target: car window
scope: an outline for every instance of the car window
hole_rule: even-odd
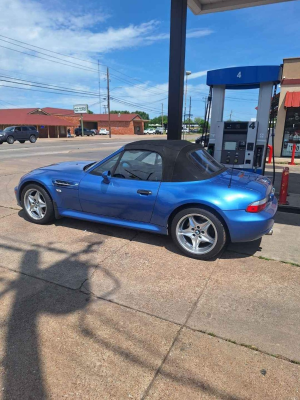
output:
[[[22,131],[29,131],[29,128],[27,127],[22,127]]]
[[[224,166],[218,162],[207,152],[203,150],[196,150],[198,151],[191,152],[190,157],[197,162],[199,168],[200,167],[203,171],[203,173],[208,174],[206,175],[213,174],[224,168]]]
[[[14,130],[14,127],[8,127],[4,129],[4,132],[9,132]]]
[[[29,130],[35,131],[37,129],[33,126],[29,126],[29,128],[28,126]]]
[[[108,171],[112,171],[116,164],[120,156],[120,154],[117,154],[94,169],[90,172],[93,175],[101,176],[103,172]]]
[[[161,181],[162,177],[162,158],[158,153],[154,152],[135,150],[130,151],[125,151],[122,156],[114,173],[114,177],[119,178],[125,179],[157,181]]]
[[[15,127],[15,131],[18,132],[22,131],[21,130],[21,127]]]

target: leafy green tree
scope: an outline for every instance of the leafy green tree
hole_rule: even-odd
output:
[[[88,110],[88,114],[94,114],[94,112],[90,110]]]
[[[150,124],[157,124],[161,125],[162,121],[162,116],[157,116],[159,117],[156,117],[150,120]],[[167,115],[163,115],[163,123],[167,123],[168,121],[168,117]]]
[[[138,114],[141,118],[145,120],[149,120],[149,114],[143,111],[138,111],[138,110],[134,112],[134,113]]]
[[[130,112],[126,110],[119,110],[121,111],[117,110],[111,110],[110,113],[113,114],[120,114],[118,113],[123,114],[130,114]]]

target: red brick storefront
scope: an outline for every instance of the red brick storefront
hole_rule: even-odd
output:
[[[40,138],[53,138],[66,137],[68,128],[73,135],[75,128],[80,126],[81,118],[81,114],[74,114],[73,110],[69,109],[64,109],[45,107],[46,108],[6,109],[0,110],[0,129],[14,125],[31,125],[36,126],[40,133]],[[144,134],[144,120],[137,114],[110,114],[110,123],[112,135],[125,135]],[[109,118],[108,114],[83,114],[83,124],[86,129],[99,129],[104,128],[109,129]]]
[[[125,135],[144,134],[144,120],[137,114],[110,114],[111,130],[112,135]],[[106,128],[108,131],[109,125],[109,118],[108,114],[83,114],[83,124],[85,128],[90,129],[97,129]],[[62,118],[71,122],[75,125],[80,126],[80,118],[81,118],[79,114],[74,114],[73,110],[52,108],[43,108],[46,112],[57,117]],[[74,130],[70,126],[72,134]]]

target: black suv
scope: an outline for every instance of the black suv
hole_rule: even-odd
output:
[[[88,128],[83,128],[83,134],[87,136],[94,136],[95,134],[96,133],[92,130],[86,129]],[[82,131],[81,127],[75,129],[75,135],[78,136],[82,136]]]
[[[25,143],[28,139],[31,143],[35,143],[38,137],[39,137],[39,133],[36,128],[37,127],[31,126],[12,126],[6,128],[2,131],[0,131],[0,144],[4,143],[2,142],[8,142],[6,143],[13,144],[16,140],[21,143]]]

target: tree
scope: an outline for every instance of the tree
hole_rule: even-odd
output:
[[[88,114],[94,114],[94,112],[90,110],[88,110]]]
[[[157,116],[159,117],[156,117],[150,120],[150,124],[157,124],[161,125],[162,121],[162,116]],[[168,117],[167,115],[163,115],[163,123],[167,123],[168,121]]]
[[[194,119],[194,123],[199,125],[200,127],[200,132],[203,133],[204,133],[205,124],[205,120],[199,117],[195,117]],[[209,131],[210,125],[207,121],[207,129],[209,133]]]
[[[126,110],[119,110],[121,111],[116,110],[112,110],[111,109],[110,114],[120,114],[118,113],[123,114],[130,114],[130,112]]]
[[[145,120],[149,120],[149,114],[143,111],[138,111],[138,110],[134,112],[134,113],[138,114],[141,118]]]

